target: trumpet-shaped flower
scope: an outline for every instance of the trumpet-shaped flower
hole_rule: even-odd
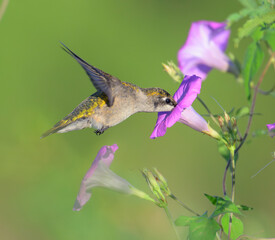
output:
[[[275,136],[275,123],[271,124],[268,124],[266,125],[268,129],[269,133],[270,136],[273,137]]]
[[[158,117],[156,125],[150,137],[153,139],[165,135],[167,128],[171,127],[177,122],[181,122],[197,131],[205,133],[217,139],[218,135],[208,124],[191,106],[193,102],[197,96],[200,92],[201,86],[202,81],[200,77],[194,75],[192,76],[185,76],[179,88],[175,93],[173,97],[178,103],[176,107],[172,111],[168,112],[162,112],[158,113]]]
[[[78,195],[76,200],[74,206],[73,210],[79,211],[86,202],[90,199],[91,195],[91,189],[95,187],[101,187],[110,188],[121,192],[128,193],[132,192],[130,186],[132,185],[114,173],[108,168],[112,162],[114,158],[114,154],[119,147],[115,144],[111,146],[103,146],[99,151],[97,155],[90,168],[84,177],[82,181]]]
[[[239,75],[239,71],[235,65],[228,57],[224,52],[225,52],[230,34],[230,31],[226,29],[226,23],[223,22],[199,21],[197,22],[193,22],[190,29],[187,40],[183,46],[178,53],[178,57],[179,67],[184,74],[188,75],[192,75],[194,74],[200,77],[204,80],[209,72],[212,68],[216,68],[224,72],[230,72],[237,76]]]
[[[81,183],[80,189],[76,200],[74,205],[73,210],[78,211],[83,207],[90,198],[92,193],[91,190],[95,187],[101,187],[110,189],[122,193],[135,195],[146,200],[155,201],[145,193],[137,189],[124,179],[117,175],[108,168],[112,162],[114,158],[114,154],[119,147],[115,144],[111,146],[103,146],[99,151],[89,170],[88,170]]]

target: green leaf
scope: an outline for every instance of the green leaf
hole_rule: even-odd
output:
[[[238,218],[233,215],[232,216],[232,220],[231,227],[230,238],[234,240],[238,238],[239,236],[243,234],[243,229],[244,229],[242,221]],[[222,217],[221,222],[224,231],[228,236],[229,227],[230,217],[230,213],[227,213]]]
[[[234,13],[228,16],[227,21],[228,21],[228,25],[230,26],[235,22],[236,22],[245,17],[251,14],[251,12],[255,11],[255,10],[244,8],[246,9],[243,9],[239,12],[238,13]]]
[[[253,209],[254,208],[243,205],[237,205],[237,206],[239,209],[244,211],[253,210]]]
[[[175,221],[175,225],[178,226],[189,226],[192,222],[196,222],[198,219],[198,217],[194,216],[196,217],[181,216]]]
[[[261,16],[257,16],[253,18],[246,21],[244,25],[240,28],[238,30],[238,38],[235,40],[237,44],[241,39],[250,35],[255,31],[258,26],[265,24],[272,24],[275,20],[275,11],[270,11],[266,13],[265,13]]]
[[[254,9],[258,7],[257,2],[254,0],[239,0],[239,1],[244,7],[249,8],[254,8]]]
[[[228,213],[232,213],[241,214],[241,213],[237,206],[231,201],[226,201],[222,204],[218,205],[217,206],[215,210],[212,214],[212,215],[210,216],[215,217],[222,214]]]
[[[221,214],[230,213],[234,213],[241,214],[241,212],[239,210],[238,206],[235,205],[228,196],[225,196],[224,198],[216,196],[211,196],[207,194],[204,194],[210,201],[212,204],[216,206],[216,208],[212,214],[211,217],[215,217]]]
[[[275,29],[270,29],[266,31],[264,36],[263,39],[267,42],[270,47],[271,47],[272,51],[275,51]]]
[[[264,29],[262,27],[258,26],[251,34],[251,36],[254,40],[255,41],[259,41],[264,35]]]
[[[204,195],[205,195],[212,204],[216,206],[217,205],[221,203],[222,202],[224,202],[224,199],[222,197],[214,196],[209,195],[205,193]]]
[[[256,42],[252,42],[248,47],[245,55],[243,69],[242,74],[243,74],[245,90],[247,98],[248,99],[250,99],[251,95],[250,82],[259,69],[262,63],[264,57],[264,53],[261,48],[259,44]]]
[[[237,110],[235,115],[236,119],[242,118],[243,117],[249,115],[250,111],[251,110],[247,107],[242,107]]]
[[[207,216],[207,212],[202,215],[197,217],[190,217],[182,216],[177,219],[175,223],[178,226],[189,226],[189,230],[188,239],[191,240],[202,240],[200,239],[209,240],[213,240],[215,239],[216,233],[220,228],[219,224],[212,218]]]

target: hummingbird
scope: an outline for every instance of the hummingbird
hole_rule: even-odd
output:
[[[57,123],[40,137],[43,138],[54,133],[61,133],[88,128],[94,128],[96,135],[99,135],[109,128],[116,125],[125,120],[132,115],[139,112],[165,112],[170,111],[178,104],[168,92],[160,88],[142,88],[130,83],[121,81],[116,77],[109,74],[89,64],[78,56],[62,43],[61,47],[79,63],[86,72],[97,91],[84,100],[69,114]]]

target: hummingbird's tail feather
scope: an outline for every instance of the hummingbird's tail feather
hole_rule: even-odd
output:
[[[43,134],[42,135],[40,138],[41,139],[46,137],[50,135],[58,132],[66,127],[70,124],[68,121],[60,120],[62,121],[60,121],[55,125],[54,126],[54,127],[50,129]]]

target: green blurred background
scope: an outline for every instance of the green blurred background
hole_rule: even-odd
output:
[[[137,114],[98,137],[89,129],[56,135],[40,140],[40,135],[68,113],[95,90],[85,73],[73,58],[60,49],[60,40],[88,62],[120,78],[143,87],[161,87],[172,93],[177,89],[177,85],[163,72],[161,63],[168,60],[176,60],[177,51],[185,41],[191,21],[204,20],[222,21],[231,13],[239,9],[241,5],[236,1],[215,0],[207,1],[187,1],[141,0],[137,1],[109,0],[55,1],[11,0],[0,24],[1,140],[0,185],[1,189],[0,206],[0,239],[49,239],[53,240],[90,239],[174,239],[175,236],[163,210],[143,200],[102,189],[94,189],[92,198],[80,212],[73,212],[72,208],[82,179],[101,146],[117,143],[119,147],[111,168],[134,185],[149,192],[139,170],[145,167],[156,167],[166,176],[173,191],[181,200],[200,213],[213,208],[203,194],[222,195],[222,178],[226,162],[219,156],[215,141],[181,124],[177,124],[167,132],[166,136],[155,140],[149,139],[156,120],[156,114],[142,113]],[[262,136],[242,148],[237,168],[236,203],[250,205],[255,209],[242,217],[245,223],[245,233],[256,236],[275,237],[275,207],[274,163],[251,180],[251,176],[271,160],[271,152],[275,150],[274,139]],[[213,112],[221,112],[213,97],[227,110],[245,105],[244,90],[231,75],[212,71],[202,87],[201,96]],[[252,129],[265,128],[265,124],[275,122],[274,99],[260,95],[255,109],[263,115],[254,117]],[[241,60],[248,40],[242,42],[239,48],[235,49],[231,41],[227,50],[235,53]],[[174,203],[168,202],[174,219],[182,214],[190,215]],[[262,88],[267,89],[273,85],[274,72],[270,68]],[[193,107],[202,114],[206,112],[196,101]],[[247,118],[239,122],[243,132]],[[186,229],[182,228],[179,234],[186,236]],[[237,34],[235,25],[232,34]]]

